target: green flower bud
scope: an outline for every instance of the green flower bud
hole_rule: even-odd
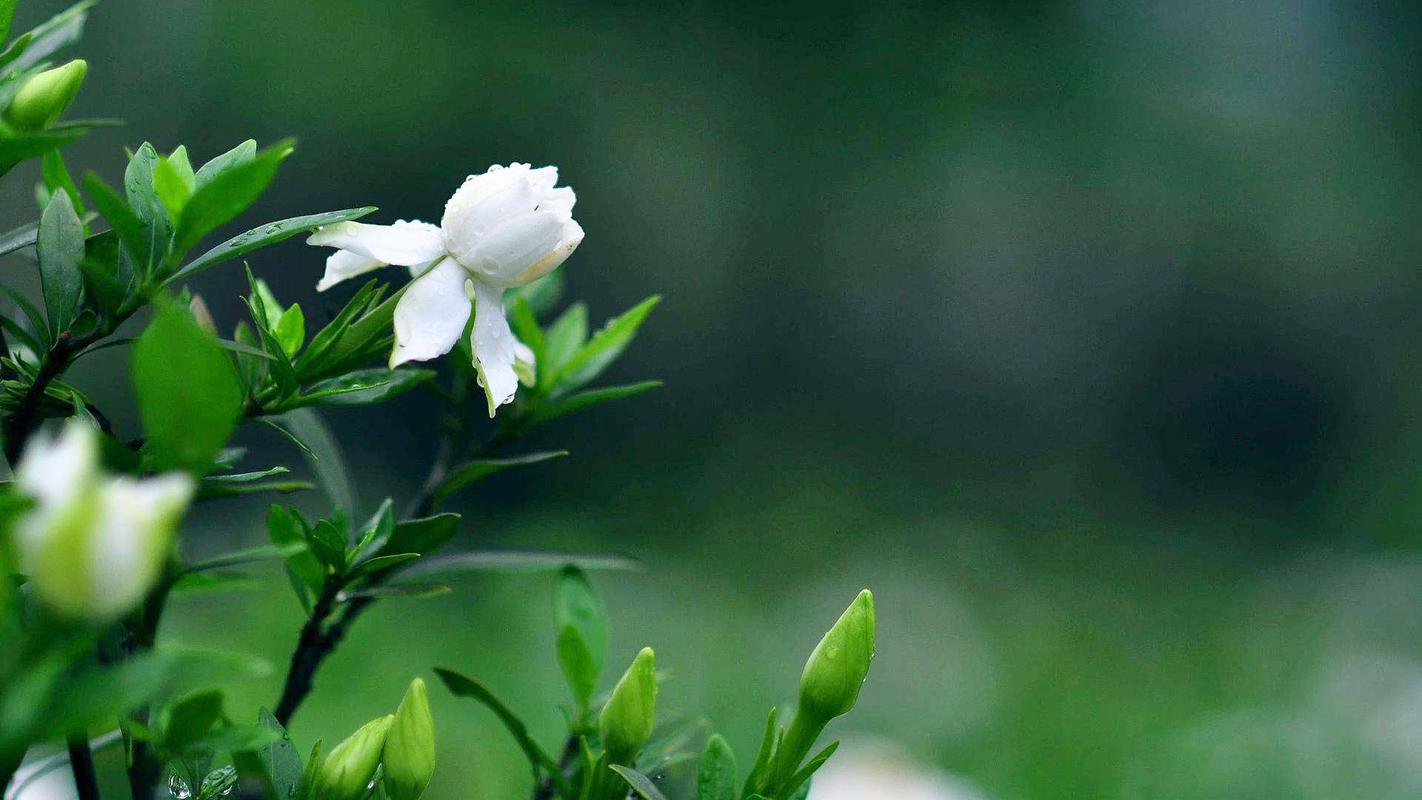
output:
[[[429,708],[426,685],[422,679],[416,678],[410,685],[394,715],[393,723],[385,742],[383,755],[385,788],[391,800],[418,800],[430,781],[435,765],[435,747],[433,723]]]
[[[76,59],[64,65],[41,72],[28,79],[20,88],[4,113],[5,121],[17,129],[27,131],[38,131],[49,127],[55,123],[74,100],[87,73],[87,63],[81,59]]]
[[[632,761],[650,737],[654,726],[657,686],[654,651],[650,648],[643,648],[615,687],[600,716],[599,729],[603,747],[611,764],[628,765]]]
[[[866,589],[862,591],[823,638],[807,661],[800,683],[799,712],[816,721],[823,723],[848,712],[856,702],[874,654],[875,632],[875,617],[872,593]]]
[[[393,721],[394,715],[388,715],[367,723],[331,750],[318,771],[312,795],[313,800],[357,800],[364,796],[380,762],[384,745]]]

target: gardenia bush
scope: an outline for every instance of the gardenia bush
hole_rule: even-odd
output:
[[[546,422],[653,389],[656,381],[597,387],[596,380],[626,349],[658,300],[652,296],[589,334],[587,309],[576,302],[556,312],[562,283],[557,269],[583,241],[572,188],[558,186],[557,168],[511,163],[456,181],[439,224],[408,219],[373,225],[376,208],[350,208],[264,223],[207,248],[201,243],[258,201],[293,148],[285,141],[261,150],[250,140],[195,167],[183,146],[163,154],[146,142],[130,152],[121,188],[87,172],[76,180],[60,151],[104,122],[61,120],[87,75],[85,61],[51,66],[53,55],[76,42],[91,4],[83,2],[11,41],[0,55],[0,176],[29,160],[39,160],[38,219],[0,235],[0,254],[31,254],[42,290],[36,302],[5,286],[13,311],[0,317],[0,431],[14,476],[0,494],[0,785],[23,797],[25,786],[10,786],[28,753],[31,774],[66,765],[83,800],[99,797],[92,748],[112,742],[123,748],[133,798],[208,799],[235,794],[272,800],[418,800],[435,771],[435,732],[424,679],[391,675],[409,688],[399,706],[334,743],[298,754],[285,728],[319,682],[320,667],[367,608],[389,596],[424,596],[449,590],[431,578],[451,571],[542,568],[559,572],[552,652],[566,680],[571,709],[563,741],[540,743],[482,681],[444,666],[433,669],[443,689],[488,707],[515,738],[533,770],[531,797],[594,800],[679,793],[705,800],[800,799],[836,746],[818,744],[828,723],[853,708],[874,651],[874,607],[867,590],[856,597],[810,656],[801,679],[798,704],[785,721],[772,708],[759,750],[740,761],[719,735],[703,743],[657,724],[658,672],[652,648],[637,653],[608,694],[599,694],[606,669],[628,663],[607,650],[607,616],[587,572],[627,565],[617,556],[519,552],[446,552],[462,521],[442,504],[483,477],[564,454],[517,451],[521,436]],[[305,616],[272,709],[232,707],[217,686],[252,669],[251,657],[167,647],[157,633],[170,596],[230,581],[235,569],[265,562],[283,568]],[[338,454],[317,409],[375,404],[416,389],[429,389],[443,404],[443,436],[418,495],[400,506],[389,497],[368,517],[358,517]],[[222,335],[189,280],[301,233],[329,252],[317,289],[363,280],[333,319],[320,327],[247,268],[246,320]],[[271,545],[197,561],[183,557],[182,522],[193,505],[235,496],[276,495],[319,488],[330,505],[321,519],[276,502],[266,516]],[[108,347],[127,347],[143,430],[122,432],[68,377],[84,356]],[[239,425],[267,425],[288,437],[292,458],[308,460],[317,485],[291,479],[284,465],[248,464],[229,440]],[[15,2],[0,0],[0,43],[7,40]],[[680,763],[695,763],[693,781],[662,781]]]

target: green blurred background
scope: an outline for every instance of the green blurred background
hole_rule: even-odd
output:
[[[372,220],[434,219],[464,175],[511,160],[558,164],[588,238],[563,270],[599,320],[656,291],[666,298],[611,379],[664,378],[666,389],[556,424],[528,446],[567,446],[573,457],[489,482],[462,501],[465,546],[622,550],[645,561],[642,572],[598,577],[613,613],[613,661],[651,643],[673,674],[662,708],[705,714],[748,760],[768,705],[792,699],[801,660],[858,587],[875,589],[882,628],[878,658],[859,707],[834,732],[884,737],[975,784],[987,798],[1402,798],[1422,794],[1422,370],[1422,203],[1422,11],[1416,6],[1318,0],[1172,3],[471,3],[446,1],[114,0],[96,9],[80,51],[92,64],[76,113],[126,119],[72,149],[71,166],[119,176],[124,146],[186,144],[198,161],[247,138],[299,137],[299,150],[250,222],[369,203],[383,208]],[[409,678],[441,663],[488,679],[551,745],[560,730],[549,577],[464,578],[450,597],[378,606],[331,661],[292,728],[300,745],[336,738],[395,703]],[[433,404],[412,397],[382,408],[328,414],[353,462],[364,504],[411,493],[435,444]],[[431,798],[526,797],[527,768],[489,713],[433,690],[442,751]],[[301,615],[276,574],[262,575],[271,591],[183,600],[163,632],[168,641],[251,648],[283,667]],[[349,293],[314,294],[324,254],[294,241],[257,255],[252,268],[319,319]],[[189,549],[202,553],[261,541],[261,505],[211,505],[190,526]],[[103,408],[132,409],[122,350],[89,361],[76,380]],[[198,287],[224,328],[238,320],[239,269],[205,274]],[[256,460],[298,460],[276,437],[247,431]],[[233,687],[238,709],[274,701],[275,679]],[[0,202],[12,217],[34,216],[23,181],[8,181]],[[40,20],[62,4],[26,0],[16,25]]]

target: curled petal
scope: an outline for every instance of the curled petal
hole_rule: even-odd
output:
[[[459,339],[470,313],[470,302],[465,286],[467,275],[453,259],[445,258],[422,276],[414,280],[397,303],[394,313],[395,346],[390,359],[391,369],[411,360],[420,361],[435,358],[448,352]]]
[[[380,260],[345,250],[339,250],[327,257],[325,273],[316,286],[317,291],[324,291],[345,280],[370,272],[387,265]]]
[[[410,266],[432,262],[444,252],[439,227],[419,221],[397,221],[394,225],[386,226],[352,222],[343,222],[322,227],[308,238],[308,244],[335,247],[386,264]]]
[[[471,339],[471,347],[480,385],[484,388],[490,417],[494,417],[499,406],[513,400],[520,379],[515,368],[520,344],[512,332],[506,318],[502,302],[503,289],[491,286],[480,281],[474,281],[475,294],[474,298],[475,318]]]

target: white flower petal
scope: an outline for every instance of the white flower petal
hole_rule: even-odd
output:
[[[356,222],[342,222],[320,228],[307,239],[308,244],[334,247],[387,264],[406,266],[432,262],[442,254],[443,248],[439,227],[428,223],[402,220],[390,226],[374,225]]]
[[[325,273],[316,286],[317,291],[324,291],[343,281],[386,266],[383,261],[346,250],[339,250],[327,257]]]
[[[53,439],[42,430],[31,438],[15,469],[15,485],[42,506],[61,505],[83,490],[93,479],[98,470],[99,443],[93,427],[76,420],[66,424],[59,435]]]
[[[576,223],[552,211],[540,211],[517,217],[494,228],[478,240],[475,246],[467,249],[460,259],[465,266],[493,285],[509,288],[525,284],[548,273],[564,261],[581,240],[581,230]],[[577,240],[569,245],[566,240],[570,224],[576,230]]]
[[[497,407],[513,400],[519,381],[515,368],[520,344],[513,334],[506,319],[502,301],[503,289],[475,280],[474,284],[475,296],[474,302],[475,318],[471,339],[471,346],[479,383],[485,390],[490,419],[494,417]]]
[[[101,490],[98,513],[87,551],[90,592],[84,611],[87,616],[102,618],[118,616],[138,604],[159,575],[179,517],[191,498],[194,487],[192,479],[184,474],[168,474],[140,480],[124,477],[111,479]]]
[[[390,359],[391,368],[412,360],[421,361],[435,358],[448,352],[458,340],[469,317],[471,306],[465,287],[467,275],[455,260],[446,258],[436,266],[412,282],[398,302],[394,312],[394,328],[396,343]]]

